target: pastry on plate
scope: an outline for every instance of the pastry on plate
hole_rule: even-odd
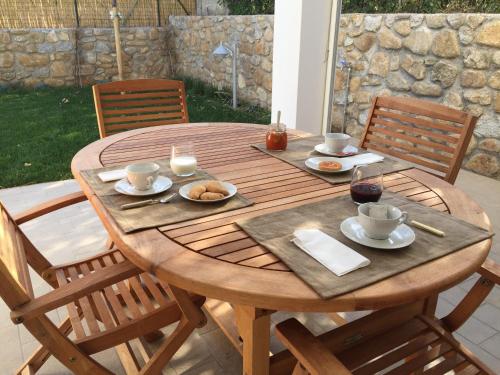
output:
[[[205,185],[200,184],[195,186],[190,190],[188,195],[189,197],[189,198],[198,200],[202,194],[206,192],[207,190],[205,186]]]
[[[342,169],[342,164],[338,162],[334,161],[322,161],[318,163],[318,168],[323,171],[337,171]]]
[[[223,196],[228,196],[229,194],[228,190],[218,181],[213,180],[215,181],[210,181],[205,184],[206,190],[207,192],[218,193],[223,194]]]
[[[201,193],[200,200],[219,200],[225,197],[224,196],[222,193],[206,192],[202,194]]]

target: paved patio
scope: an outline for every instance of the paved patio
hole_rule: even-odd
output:
[[[23,225],[30,238],[50,261],[57,263],[70,261],[98,252],[103,248],[106,238],[106,234],[92,208],[88,203],[84,202],[46,216]],[[214,323],[210,321],[208,325],[196,331],[178,352],[165,370],[164,374],[241,374],[241,360],[237,352]],[[465,344],[496,372],[500,373],[500,288],[496,287],[470,320],[456,334],[457,338]],[[38,344],[22,325],[14,326],[9,319],[7,306],[0,300],[0,370],[2,374],[12,373],[31,353]],[[46,200],[80,189],[75,181],[69,180],[0,190],[0,198],[14,214]],[[462,170],[456,184],[470,195],[485,209],[493,223],[494,231],[500,234],[500,182]],[[457,304],[474,282],[476,275],[441,295],[438,305],[438,316],[445,315]],[[298,318],[315,333],[320,333],[335,326],[330,319],[321,314],[297,314]],[[94,357],[116,374],[124,374],[115,351],[109,350]],[[66,374],[70,373],[52,357],[40,370],[39,374]],[[33,274],[33,283],[36,296],[45,292],[50,288],[37,275]],[[490,257],[500,263],[500,243],[495,239]],[[50,318],[57,323],[66,316],[65,307],[51,313]],[[272,315],[274,324],[288,318],[291,314],[280,313]],[[273,336],[270,347],[273,352],[281,350],[281,346]],[[346,318],[355,318],[356,314],[349,314]],[[173,329],[169,327],[166,332]]]

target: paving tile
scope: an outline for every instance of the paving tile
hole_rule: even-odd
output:
[[[211,331],[200,335],[200,336],[206,344],[209,351],[211,355],[218,363],[223,369],[227,368],[234,360],[234,355],[239,355],[239,353],[233,345],[229,341],[221,330],[213,330]]]
[[[189,369],[178,371],[176,372],[180,375],[223,375],[227,374],[219,365],[214,359],[203,362],[198,366]]]
[[[22,353],[20,341],[19,336],[19,331],[17,326],[11,326],[0,329],[1,346],[0,355],[0,368],[2,374],[7,374],[14,373],[19,368],[22,363]]]
[[[443,298],[455,306],[462,300],[467,293],[460,285],[458,285],[445,291],[440,294],[440,298]]]
[[[486,303],[487,302],[497,307],[498,308],[500,308],[500,286],[496,286],[490,293],[486,299]]]
[[[457,330],[457,333],[467,338],[467,339],[475,344],[479,344],[491,337],[497,333],[497,331],[474,317],[470,317],[464,324],[461,328]]]
[[[441,318],[447,315],[452,311],[455,306],[449,302],[445,299],[440,297],[437,304],[436,311],[436,317]]]
[[[212,356],[205,341],[194,331],[189,338],[174,356],[170,362],[170,366],[178,373],[181,374],[208,361],[215,361]]]
[[[487,351],[478,345],[472,342],[463,336],[459,334],[455,333],[454,336],[470,350],[476,355],[478,356],[480,360],[484,362],[494,373],[500,374],[500,359],[492,355]]]
[[[480,347],[484,349],[497,358],[500,359],[500,333],[497,333],[497,334],[484,341],[484,342],[480,344]]]
[[[488,303],[485,303],[478,308],[474,313],[474,316],[478,319],[487,324],[491,327],[500,332],[500,309]]]

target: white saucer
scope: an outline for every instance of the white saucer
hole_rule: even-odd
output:
[[[324,144],[319,144],[314,147],[315,151],[319,152],[319,153],[332,156],[341,157],[352,156],[358,154],[359,150],[356,146],[351,145],[347,145],[342,151],[343,152],[331,152],[327,146],[327,145],[323,143]]]
[[[338,158],[332,157],[313,157],[305,160],[305,165],[309,168],[316,171],[323,173],[341,173],[349,171],[353,169],[354,165],[352,162]],[[333,161],[342,164],[342,168],[339,170],[333,171],[321,170],[319,167],[319,163],[322,161]]]
[[[137,196],[147,196],[161,193],[169,189],[173,185],[172,181],[168,177],[162,176],[158,176],[158,177],[151,188],[147,190],[138,190],[133,187],[129,182],[127,178],[121,179],[115,184],[114,189],[118,192],[126,195]]]
[[[223,185],[229,193],[229,195],[217,200],[202,200],[190,199],[189,194],[190,190],[195,186],[206,183],[214,180],[200,180],[190,183],[186,184],[179,189],[179,194],[184,198],[191,201],[199,203],[211,203],[220,202],[229,199],[234,196],[237,192],[236,186],[228,182],[219,181],[219,183]]]
[[[390,235],[388,239],[384,240],[377,240],[367,237],[364,230],[357,220],[357,217],[351,217],[344,220],[341,224],[340,228],[343,234],[348,238],[353,241],[366,246],[379,249],[385,249],[389,250],[402,248],[408,246],[415,241],[415,233],[410,227],[404,224],[399,225]]]

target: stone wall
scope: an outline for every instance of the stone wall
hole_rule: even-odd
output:
[[[114,79],[118,73],[116,64],[115,43],[112,29],[90,29],[70,29],[0,29],[0,86],[20,85],[37,87],[43,85],[53,86],[74,85],[81,80],[84,85]],[[166,77],[169,71],[169,59],[167,53],[165,28],[122,28],[122,42],[125,77],[130,78],[155,78]]]
[[[339,40],[339,61],[343,59],[352,64],[347,121],[347,132],[358,136],[363,129],[372,97],[378,95],[410,96],[440,102],[449,106],[465,110],[480,117],[464,163],[465,167],[485,175],[500,178],[500,15],[464,14],[405,14],[373,15],[354,14],[342,16]],[[342,120],[342,92],[346,84],[345,71],[336,71],[337,104],[334,108],[333,124],[339,126]]]
[[[341,19],[339,42],[339,60],[345,60],[352,65],[346,123],[348,132],[358,136],[364,125],[371,100],[375,95],[412,96],[443,103],[449,106],[465,110],[480,117],[465,159],[465,168],[500,179],[500,14],[395,14],[379,15],[345,14]],[[271,108],[272,70],[273,16],[255,16],[170,16],[168,28],[123,28],[122,33],[125,67],[125,78],[158,78],[182,75],[200,79],[216,86],[231,87],[231,58],[216,58],[211,53],[220,41],[229,42],[239,39],[240,47],[238,83],[239,97],[248,102]],[[117,74],[113,33],[111,29],[82,29],[77,32],[73,29],[45,30],[0,30],[0,86],[13,85],[72,85],[81,80],[85,84],[114,79]],[[342,109],[343,91],[346,86],[345,72],[338,70],[336,74],[336,101],[334,108],[333,125],[337,127],[343,121]]]
[[[169,20],[170,26],[170,49],[174,56],[173,61],[177,74],[200,79],[210,84],[217,86],[231,87],[232,77],[232,61],[230,57],[222,58],[213,56],[212,51],[221,42],[231,42],[239,38],[238,85],[239,97],[248,102],[269,108],[271,103],[272,71],[273,16],[256,15],[258,16],[196,16],[192,17],[178,16],[170,16]]]

